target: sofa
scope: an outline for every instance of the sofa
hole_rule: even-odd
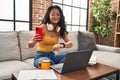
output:
[[[35,33],[34,31],[0,31],[0,80],[11,80],[12,74],[14,72],[22,70],[30,69],[34,68],[33,63],[34,59],[34,55],[36,51],[36,46],[33,48],[29,48],[27,44],[28,42]],[[68,48],[60,49],[59,51],[55,51],[56,54],[62,53],[66,53],[74,51],[82,50],[86,50],[90,49],[94,50],[92,54],[92,56],[97,56],[97,62],[101,63],[118,68],[120,69],[120,62],[119,64],[120,58],[120,48],[112,47],[103,45],[99,45],[95,43],[95,38],[93,33],[91,32],[71,31],[68,35],[73,43],[73,47],[72,48]],[[60,41],[60,42],[64,42],[61,38]]]

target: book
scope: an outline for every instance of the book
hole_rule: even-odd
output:
[[[55,73],[52,69],[48,70],[22,70],[20,71],[18,76],[18,80],[58,80],[58,79]]]
[[[97,64],[97,56],[91,56],[90,60],[89,61],[89,65],[92,65],[90,66]]]

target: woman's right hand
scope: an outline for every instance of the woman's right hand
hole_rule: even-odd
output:
[[[28,43],[28,47],[32,48],[33,47],[34,47],[37,42],[40,41],[41,37],[39,34],[35,34],[37,35],[34,35],[30,41]]]
[[[34,36],[33,37],[32,41],[35,42],[37,42],[41,40],[41,36],[38,34],[37,34]]]

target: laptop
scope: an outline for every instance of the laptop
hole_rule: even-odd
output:
[[[51,65],[51,68],[59,73],[66,73],[78,70],[82,69],[87,67],[88,65],[89,60],[93,51],[89,50],[84,50],[80,51],[67,53],[64,63],[57,64]]]

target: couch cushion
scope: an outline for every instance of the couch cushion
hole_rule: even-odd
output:
[[[5,32],[0,32],[0,61],[11,60],[20,60],[20,54],[18,46],[18,41],[17,32],[15,31],[3,31]]]
[[[65,53],[69,52],[78,51],[78,31],[71,31],[71,33],[70,31],[68,35],[69,37],[69,38],[72,42],[73,43],[73,47],[69,48],[63,48],[59,50],[59,53]],[[64,42],[63,38],[62,40],[61,38],[59,42],[60,43]]]
[[[7,79],[12,77],[12,73],[15,72],[22,70],[31,69],[32,69],[34,68],[30,65],[24,62],[19,61],[15,60],[17,61],[14,60],[12,61],[8,61],[0,62],[0,80],[3,79],[1,80],[6,79]]]
[[[91,32],[80,32],[79,30],[78,35],[79,35],[78,38],[79,41],[78,42],[79,46],[78,44],[79,48],[77,49],[82,50],[88,50],[88,49],[92,50],[96,49],[95,38],[93,33]]]
[[[119,53],[120,55],[120,48],[118,47],[116,47],[105,45],[96,44],[97,49],[95,50],[102,51],[112,52]]]
[[[32,62],[34,62],[34,58],[30,58],[23,61],[34,67],[34,63]]]
[[[32,38],[35,33],[34,31],[19,31],[19,35],[20,47],[21,54],[22,60],[34,57],[35,52],[36,50],[36,46],[33,48],[29,48],[28,45],[29,40]]]
[[[110,66],[115,67],[120,69],[120,61],[119,63],[120,59],[120,54],[118,53],[111,52],[99,51],[94,51],[92,55],[97,56],[97,62],[105,64]]]

